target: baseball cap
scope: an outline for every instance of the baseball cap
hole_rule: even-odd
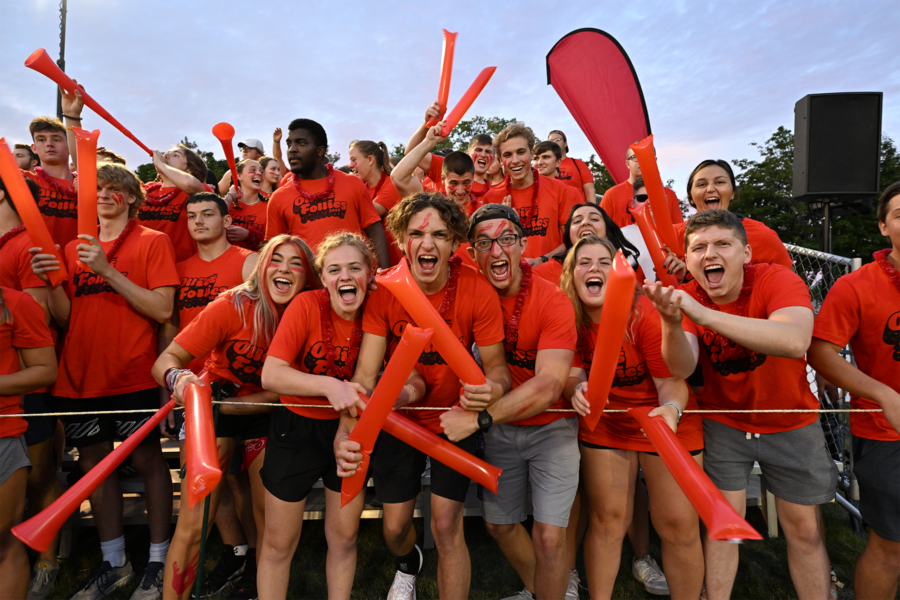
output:
[[[252,148],[256,148],[259,152],[264,154],[264,148],[262,143],[260,140],[253,138],[247,138],[237,144],[238,148],[247,147]]]
[[[524,228],[517,212],[512,208],[502,204],[494,203],[481,206],[470,218],[469,227],[467,236],[471,244],[476,226],[482,222],[497,219],[503,219],[511,221],[516,227],[520,234],[524,236]]]

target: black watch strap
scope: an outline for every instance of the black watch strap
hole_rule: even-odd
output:
[[[483,410],[478,413],[477,423],[482,432],[487,432],[493,424],[493,419],[491,415],[487,410]]]

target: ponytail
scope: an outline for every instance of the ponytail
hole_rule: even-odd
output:
[[[386,175],[390,175],[393,169],[390,157],[389,149],[383,141],[375,142],[368,140],[358,140],[350,144],[350,148],[357,147],[364,157],[375,156],[375,162],[383,171]]]

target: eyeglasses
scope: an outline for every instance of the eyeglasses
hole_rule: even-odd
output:
[[[478,252],[486,252],[491,250],[495,241],[500,247],[509,247],[515,244],[519,240],[519,235],[515,234],[504,234],[496,238],[481,238],[472,243],[472,247]]]
[[[637,194],[634,196],[634,200],[638,203],[642,203],[647,201],[648,199],[648,195],[646,194]]]
[[[638,161],[636,155],[631,155],[626,158],[626,162]]]

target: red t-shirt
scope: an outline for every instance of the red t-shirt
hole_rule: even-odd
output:
[[[503,341],[505,334],[499,300],[494,288],[475,270],[464,265],[460,269],[454,301],[444,317],[445,321],[467,351],[474,342],[483,347]],[[450,407],[458,404],[460,393],[459,377],[452,371],[433,345],[421,354],[415,368],[426,381],[426,396],[410,406]],[[397,299],[384,286],[379,286],[370,296],[366,302],[363,321],[363,332],[388,338],[390,353],[399,341],[405,327],[411,319]],[[443,411],[430,411],[416,410],[405,412],[406,416],[434,433],[441,433],[440,416]],[[437,311],[440,307],[445,293],[441,291],[426,296]]]
[[[653,377],[662,378],[672,377],[662,357],[661,350],[661,323],[659,315],[649,300],[642,294],[635,305],[639,318],[633,313],[628,331],[632,339],[626,336],[621,349],[615,375],[606,409],[625,410],[636,407],[659,407],[660,399]],[[656,452],[651,443],[643,434],[637,421],[627,413],[604,413],[593,433],[580,418],[579,439],[589,443],[615,448],[645,452]],[[677,428],[677,438],[689,452],[704,448],[701,414],[684,414]],[[574,366],[584,368],[589,375],[599,324],[593,324],[589,341],[580,336]],[[696,410],[698,406],[693,392],[689,389],[687,409]],[[696,334],[693,324],[684,320],[685,331]]]
[[[785,247],[775,231],[761,223],[752,219],[744,217],[742,221],[746,231],[748,242],[752,249],[751,264],[760,263],[777,264],[793,269],[793,263]],[[680,248],[684,248],[686,223],[675,224],[676,238],[682,242]]]
[[[568,217],[567,207],[570,206],[570,198],[567,185],[558,180],[538,175],[540,181],[537,202],[537,214],[530,218],[533,185],[523,189],[512,189],[512,204],[518,213],[525,229],[525,234],[529,241],[524,254],[527,259],[547,254],[562,245],[562,235],[560,229],[565,223]],[[484,197],[484,204],[501,203],[507,194],[505,185],[501,183],[491,188]]]
[[[387,211],[381,220],[385,220],[393,207],[401,200],[400,195],[389,176],[386,176],[380,188],[376,187],[370,187],[366,184],[367,191],[373,202],[378,204]],[[403,257],[403,253],[395,242],[395,239],[385,226],[385,235],[388,246],[390,265],[396,265]]]
[[[720,359],[720,349],[715,343],[716,331],[697,325],[700,349],[700,362],[704,378],[704,386],[697,397],[702,408],[723,410],[814,409],[819,408],[819,402],[811,392],[807,376],[806,360],[769,356],[749,349],[743,357],[726,361]],[[749,300],[746,317],[766,320],[773,312],[786,307],[799,306],[812,309],[808,288],[799,276],[781,265],[755,264],[756,277]],[[797,429],[817,420],[817,413],[712,413],[705,417],[744,431],[755,433],[771,433]],[[694,280],[680,287],[696,299],[698,282]],[[737,301],[726,305],[718,305],[718,309],[729,314],[735,314]]]
[[[423,187],[428,191],[432,191],[447,196],[446,188],[442,179],[444,157],[432,154],[431,163],[426,180],[423,181]],[[470,193],[470,200],[466,205],[462,207],[468,216],[471,216],[483,203],[484,196],[491,187],[487,182],[480,183],[473,180],[472,187]],[[433,181],[432,189],[429,190],[425,183],[427,181]]]
[[[50,330],[46,325],[44,311],[30,295],[4,286],[2,290],[2,305],[8,309],[13,321],[0,324],[0,375],[10,375],[20,371],[20,362],[17,349],[29,349],[53,346]],[[20,437],[27,429],[27,423],[23,418],[0,418],[0,437]],[[0,415],[24,414],[20,405],[21,397],[17,395],[0,395]]]
[[[512,378],[512,389],[516,388],[535,376],[535,368],[537,353],[542,350],[555,349],[575,350],[577,341],[574,310],[571,301],[559,288],[538,277],[533,277],[531,287],[523,305],[513,349],[506,352],[507,361]],[[551,412],[546,411],[528,418],[510,422],[514,425],[542,425],[573,415],[568,413]],[[515,309],[516,295],[500,298],[505,327]],[[549,408],[554,409],[571,409],[570,403],[561,394]]]
[[[324,199],[312,203],[302,197],[291,182],[275,191],[269,201],[266,229],[266,240],[287,232],[300,237],[314,250],[331,233],[345,230],[365,235],[364,229],[381,221],[364,184],[358,177],[334,170],[334,188]],[[303,191],[312,194],[323,192],[327,189],[327,178],[301,182]]]
[[[66,291],[72,304],[68,329],[59,366],[59,374],[52,393],[57,396],[81,399],[122,394],[158,387],[150,371],[157,357],[157,321],[140,313],[103,278],[96,275],[78,263],[77,247],[84,240],[73,240],[64,251],[69,275]],[[166,235],[138,225],[124,241],[110,263],[119,272],[139,287],[150,289],[179,285],[172,244]],[[106,253],[115,241],[99,242]]]
[[[608,189],[603,195],[600,205],[607,213],[616,225],[621,228],[635,223],[634,218],[629,209],[629,204],[634,195],[633,185],[626,180]],[[677,194],[669,188],[664,188],[669,210],[673,224],[684,223]]]
[[[23,175],[36,183],[39,187],[38,207],[44,219],[52,239],[61,248],[65,248],[69,242],[77,237],[77,196],[73,182],[43,174],[57,186],[54,186],[33,172],[22,171]],[[56,189],[58,185],[61,191]]]
[[[44,288],[44,283],[34,273],[31,266],[31,256],[28,249],[35,247],[27,231],[22,230],[0,247],[0,286],[7,287],[19,291],[29,288]]]
[[[234,303],[232,294],[224,294],[212,302],[182,331],[176,336],[175,341],[194,357],[209,356],[206,367],[212,380],[232,382],[239,390],[236,396],[242,396],[263,391],[261,384],[261,372],[266,356],[268,345],[262,338],[253,343],[253,310],[256,302],[244,301],[242,305],[243,316]]]
[[[558,288],[559,286],[559,281],[563,271],[562,261],[552,258],[550,260],[533,268],[533,275],[543,279],[551,283]]]
[[[235,208],[232,203],[229,203],[229,213],[232,218],[232,225],[245,228],[250,232],[250,237],[234,244],[241,247],[255,252],[260,246],[265,237],[266,224],[268,207],[268,201],[263,199],[262,192],[259,196],[259,201],[251,205],[240,204],[240,208]]]
[[[221,255],[211,261],[205,261],[196,254],[176,265],[180,282],[176,294],[176,306],[179,316],[179,332],[184,330],[203,310],[210,303],[227,290],[243,283],[243,266],[247,257],[254,252],[232,245]]]
[[[269,350],[269,355],[279,358],[291,364],[292,368],[302,372],[317,375],[328,375],[327,369],[328,363],[321,324],[319,298],[321,291],[306,291],[298,295],[287,308],[282,318]],[[281,400],[290,410],[304,417],[315,419],[338,419],[340,415],[324,397],[312,397],[280,396]],[[350,351],[347,334],[352,334],[355,322],[340,318],[330,307],[333,328],[332,342],[335,352],[335,365],[340,368],[344,367],[349,359]],[[308,405],[312,404],[322,406],[326,408],[302,408],[291,405],[296,404]],[[350,365],[352,371],[355,365]]]
[[[830,290],[816,318],[813,336],[842,347],[849,342],[859,370],[900,393],[900,291],[877,263],[869,263],[852,273],[840,277]],[[900,441],[900,434],[890,424],[883,413],[850,413],[851,430],[854,436],[875,440]],[[872,400],[851,394],[851,404],[853,409],[879,409],[879,405]]]
[[[197,245],[190,235],[185,208],[185,203],[191,195],[173,186],[171,187],[162,187],[151,192],[146,192],[146,198],[139,211],[138,218],[143,226],[167,234],[174,245],[176,262],[184,261],[197,252]],[[163,205],[155,206],[149,202],[154,199],[158,199],[174,192],[174,196]],[[207,191],[211,192],[215,189],[203,183]]]
[[[585,184],[594,182],[594,177],[587,165],[582,160],[569,157],[567,157],[559,163],[560,179],[578,193],[580,197],[579,203],[585,203],[585,195],[583,187]]]

